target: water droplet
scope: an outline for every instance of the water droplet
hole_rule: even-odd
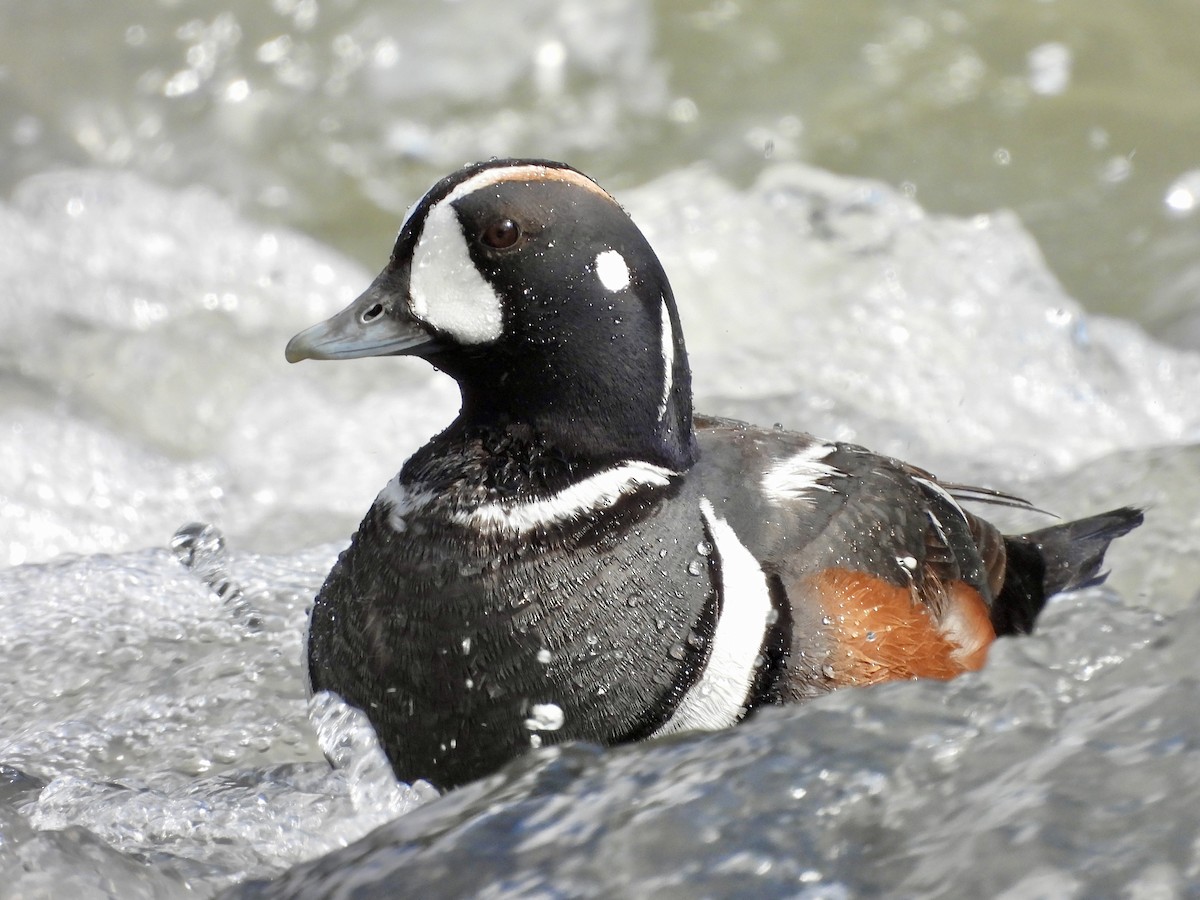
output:
[[[659,559],[664,559],[668,556],[668,551],[664,548],[659,551]]]
[[[682,643],[677,642],[671,646],[668,652],[670,657],[678,661],[684,660],[686,656],[686,651]]]
[[[262,624],[262,616],[245,597],[245,592],[241,586],[234,582],[227,568],[225,540],[220,530],[211,524],[194,522],[180,527],[172,537],[171,548],[178,561],[211,590],[241,619],[251,627],[256,629]]]
[[[834,624],[834,620],[832,616],[826,615],[822,617],[822,624],[826,626],[830,626]]]
[[[225,544],[222,532],[212,524],[193,522],[179,528],[172,538],[171,547],[178,560],[186,567],[203,576],[211,571],[223,569],[225,562]]]
[[[536,657],[539,663],[544,664],[548,664],[552,658],[552,652],[545,648],[541,648],[538,652]]]
[[[698,542],[696,546],[696,552],[702,556],[708,557],[713,552],[713,547],[709,542],[701,540],[703,541]]]
[[[658,631],[663,631],[666,627],[667,623],[664,618],[660,618],[656,620],[656,627]]]
[[[703,570],[701,562],[694,560],[688,564],[687,569],[688,573],[693,576],[699,576]]]
[[[461,643],[462,653],[465,655],[469,654],[472,646],[472,641],[470,637],[463,637]]]
[[[1067,88],[1071,80],[1073,56],[1070,48],[1059,42],[1047,42],[1036,47],[1027,54],[1027,61],[1030,88],[1037,94],[1048,96],[1062,94]]]
[[[1168,189],[1164,200],[1168,213],[1177,217],[1185,217],[1195,213],[1200,206],[1200,169],[1195,169],[1184,173],[1172,183]]]
[[[548,702],[531,705],[528,718],[524,720],[523,724],[526,729],[532,731],[558,731],[565,722],[565,713],[556,703]]]
[[[993,160],[997,165],[1004,166],[1010,165],[1012,160],[1011,153],[1006,147],[998,147],[993,153]]]
[[[469,690],[474,688],[474,680],[471,678],[467,678],[465,681],[465,687]]]
[[[1107,160],[1100,168],[1098,175],[1101,181],[1111,184],[1116,184],[1126,181],[1132,173],[1132,156],[1116,155]]]
[[[695,649],[700,649],[704,647],[707,642],[706,638],[701,634],[695,631],[688,633],[687,640],[688,645]]]
[[[531,748],[536,749],[542,747],[542,738],[536,734],[531,734],[529,741]]]
[[[631,595],[627,598],[626,602],[629,607],[636,607],[640,605],[643,601],[642,597],[638,595]]]
[[[835,672],[832,666],[828,664],[824,664],[821,669],[822,675],[827,679],[832,680],[835,676]]]
[[[874,642],[877,638],[877,634],[873,631],[867,631],[864,636],[864,639],[868,642]]]

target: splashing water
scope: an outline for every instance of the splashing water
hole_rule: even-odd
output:
[[[237,13],[160,4],[121,24],[131,83],[116,97],[92,55],[64,69],[27,24],[46,4],[7,5],[0,176],[12,190],[0,208],[0,435],[0,656],[8,664],[0,727],[0,883],[14,896],[328,896],[339,890],[432,896],[756,896],[1185,895],[1195,890],[1200,809],[1194,704],[1200,545],[1200,358],[1153,342],[1131,324],[1088,314],[1056,281],[1020,221],[1006,212],[951,218],[922,210],[940,190],[978,212],[979,184],[990,177],[1049,237],[1070,217],[1084,223],[1081,252],[1058,255],[1055,271],[1097,273],[1089,291],[1174,316],[1194,306],[1193,150],[1164,162],[1132,153],[1110,122],[1080,127],[1065,201],[1051,210],[1035,146],[991,128],[990,103],[1024,126],[1065,109],[1094,75],[1074,39],[1026,41],[995,56],[953,24],[988,13],[864,12],[871,33],[851,52],[805,20],[820,65],[863,69],[867,89],[839,87],[767,114],[761,69],[793,66],[785,7],[689,10],[685,33],[657,28],[649,7],[548,4],[513,41],[501,40],[474,0],[420,12],[358,4],[275,3]],[[286,369],[280,352],[289,335],[346,304],[370,279],[360,266],[277,223],[286,215],[343,241],[361,230],[364,259],[431,179],[465,158],[519,146],[564,155],[612,184],[662,256],[679,298],[701,409],[865,443],[959,479],[1010,488],[1067,517],[1131,501],[1151,506],[1147,526],[1113,548],[1109,587],[1055,599],[1034,637],[998,643],[984,671],[950,683],[911,683],[833,695],[802,708],[764,711],[738,730],[610,750],[570,744],[535,751],[495,776],[445,795],[395,782],[361,715],[326,695],[308,699],[302,660],[306,610],[347,536],[403,458],[452,417],[459,399],[451,382],[404,360]],[[683,87],[678,75],[745,37],[744,54],[708,94]],[[807,153],[894,174],[899,190],[794,164]],[[1149,190],[1150,222],[1102,214],[1115,196]],[[935,154],[939,127],[967,120],[979,144]],[[135,165],[161,183],[116,170],[47,171],[45,163]],[[545,698],[532,698],[530,737],[560,721]],[[267,224],[250,222],[212,191],[162,185],[211,183]],[[71,109],[56,115],[38,106],[66,82]],[[928,127],[879,129],[879,108]],[[1134,279],[1126,256],[1134,245],[1155,249]],[[104,17],[70,32],[101,47]],[[1178,94],[1168,109],[1182,123],[1191,98]],[[729,172],[687,165],[699,152]]]

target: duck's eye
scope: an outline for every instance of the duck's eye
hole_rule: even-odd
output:
[[[521,233],[518,225],[512,220],[508,218],[502,218],[493,222],[483,231],[481,239],[484,244],[494,249],[505,249],[513,246],[519,238]]]

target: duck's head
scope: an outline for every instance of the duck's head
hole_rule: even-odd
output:
[[[285,349],[288,361],[391,355],[418,355],[456,379],[464,397],[459,422],[466,426],[523,427],[567,453],[597,459],[638,458],[680,470],[694,462],[689,368],[673,296],[666,276],[647,240],[618,203],[592,180],[562,163],[536,160],[494,160],[465,167],[434,185],[404,219],[388,264],[366,291],[343,311],[295,336]]]

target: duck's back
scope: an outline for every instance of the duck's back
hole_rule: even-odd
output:
[[[983,489],[942,485],[928,472],[850,444],[825,442],[808,435],[761,429],[723,420],[697,418],[702,457],[695,470],[717,512],[730,526],[725,553],[738,553],[735,542],[758,562],[766,589],[773,594],[779,614],[792,617],[784,699],[802,699],[835,687],[914,677],[947,678],[982,666],[988,646],[998,635],[1028,632],[1050,593],[1096,582],[1108,542],[1136,527],[1143,520],[1139,510],[1122,509],[1025,535],[1003,535],[995,526],[964,508],[958,497],[1015,500]]]

